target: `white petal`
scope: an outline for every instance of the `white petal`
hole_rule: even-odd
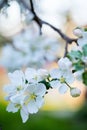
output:
[[[29,117],[29,113],[24,109],[26,108],[22,108],[20,111],[21,117],[24,124],[28,119]]]
[[[39,80],[39,81],[42,80],[48,76],[48,71],[44,69],[39,69],[37,72]]]
[[[25,96],[20,94],[17,94],[15,95],[10,98],[11,102],[15,103],[20,104],[22,105],[24,102]]]
[[[55,81],[51,81],[50,84],[52,88],[56,88],[60,87],[61,83],[57,80],[53,80]]]
[[[10,84],[11,85],[8,85],[4,86],[3,90],[8,93],[14,92],[15,90],[15,86]]]
[[[25,72],[25,76],[28,81],[34,78],[36,75],[37,74],[35,69],[31,68],[27,68]]]
[[[33,94],[36,90],[36,84],[29,84],[28,88],[27,86],[27,91],[28,93]]]
[[[17,112],[19,108],[15,107],[15,104],[11,103],[7,106],[6,110],[9,112],[13,112],[13,113]]]
[[[87,39],[85,38],[79,38],[77,41],[80,47],[83,47],[86,43],[87,45]]]
[[[58,62],[59,67],[62,69],[68,69],[72,66],[72,62],[66,57],[65,58],[61,58]]]
[[[82,76],[83,70],[82,70],[75,72],[74,75],[77,80],[81,81],[82,80]]]
[[[39,112],[38,111],[38,110],[35,100],[31,100],[27,106],[28,112],[32,114],[35,113]]]
[[[57,69],[52,69],[54,70],[51,70],[50,74],[52,78],[53,78],[56,79],[54,78],[60,79],[61,75],[61,70]]]
[[[12,84],[17,85],[17,86],[22,85],[24,79],[24,75],[22,71],[17,70],[12,73],[8,73],[8,76],[11,81]]]
[[[59,93],[62,94],[66,93],[68,89],[68,87],[64,84],[62,84],[59,88]]]
[[[36,95],[43,96],[44,96],[46,92],[46,88],[44,84],[40,83],[39,82],[36,86],[36,87],[35,91],[34,91]]]
[[[67,83],[73,83],[75,79],[74,80],[74,76],[71,71],[65,71],[63,74],[63,76],[65,79]]]
[[[36,104],[38,108],[41,108],[44,103],[44,98],[40,97],[37,97],[36,100]]]

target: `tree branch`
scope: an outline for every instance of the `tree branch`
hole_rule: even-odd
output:
[[[30,0],[31,8],[31,10],[34,15],[34,19],[32,20],[35,20],[38,24],[40,27],[40,31],[41,29],[43,24],[45,24],[49,26],[50,27],[60,35],[62,39],[63,39],[67,42],[66,43],[72,44],[72,42],[73,42],[77,43],[77,39],[71,38],[66,35],[59,29],[50,24],[51,23],[45,22],[45,21],[40,19],[37,15],[34,9],[33,1],[31,0]]]
[[[4,7],[4,5],[8,3],[8,0],[2,0],[4,1],[0,2],[0,9]]]
[[[77,43],[77,39],[71,38],[67,36],[59,29],[55,27],[49,23],[48,23],[44,21],[42,21],[42,23],[48,25],[49,26],[60,35],[62,39],[64,39],[67,43],[71,44],[73,42]]]

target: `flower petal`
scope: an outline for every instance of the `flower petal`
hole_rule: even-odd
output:
[[[59,93],[62,94],[66,93],[68,89],[67,85],[63,84],[59,87]]]
[[[23,123],[24,123],[28,120],[29,116],[29,113],[25,110],[27,109],[23,107],[20,111],[20,113]]]
[[[37,113],[38,111],[38,110],[35,100],[32,100],[28,103],[27,108],[29,113],[34,114],[32,113]]]
[[[44,98],[43,98],[39,96],[36,98],[36,104],[38,108],[41,108],[44,103]]]
[[[15,107],[15,104],[11,103],[7,106],[6,110],[9,112],[13,112],[13,113],[17,112],[19,108]]]
[[[37,74],[35,69],[31,68],[27,68],[25,72],[25,76],[28,81],[30,81],[32,78],[33,80],[36,75]]]
[[[11,83],[18,86],[22,85],[24,79],[24,75],[22,71],[17,70],[12,73],[8,73],[8,76],[11,81]]]
[[[61,74],[61,70],[57,69],[54,69],[50,71],[50,73],[51,77],[55,79],[55,78],[60,79],[60,78],[62,75]]]
[[[11,102],[15,103],[20,104],[22,105],[24,102],[25,96],[21,94],[17,94],[15,95],[10,98]]]
[[[61,84],[58,80],[53,80],[55,81],[51,81],[50,84],[52,88],[58,88],[62,85]]]
[[[63,74],[63,76],[65,79],[67,83],[73,83],[75,79],[74,80],[74,76],[71,71],[65,71]]]
[[[36,87],[35,91],[34,91],[36,95],[43,96],[44,96],[46,92],[46,88],[44,84],[40,83],[39,82],[36,86]]]
[[[15,90],[15,86],[10,84],[11,85],[8,85],[4,86],[3,90],[8,93],[12,93],[11,92],[13,93]]]
[[[72,66],[72,62],[66,57],[65,58],[61,58],[58,62],[59,67],[62,69],[68,69]]]

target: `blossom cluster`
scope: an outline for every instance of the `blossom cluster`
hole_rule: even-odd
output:
[[[18,35],[14,37],[11,44],[8,44],[2,48],[2,56],[0,61],[0,65],[4,66],[5,67],[9,70],[13,70],[23,68],[21,67],[26,67],[28,66],[38,68],[42,67],[48,62],[52,62],[58,58],[58,50],[60,49],[60,45],[57,39],[55,38],[49,38],[45,35],[39,35],[37,31],[37,34],[34,26],[34,30],[31,24],[31,27],[27,28],[29,29],[22,32]]]
[[[67,55],[67,56],[70,60],[72,62],[73,68],[72,67],[75,76],[78,80],[82,81],[86,86],[87,84],[87,30],[86,29],[76,28],[74,31],[74,34],[79,37],[78,38],[77,42],[78,46],[70,51]]]
[[[12,112],[14,113],[20,110],[20,114],[24,123],[28,120],[30,114],[37,113],[38,111],[42,106],[44,102],[44,97],[46,93],[47,95],[48,89],[58,88],[59,92],[62,94],[66,93],[69,88],[70,90],[70,95],[73,97],[78,97],[81,93],[80,89],[73,87],[71,87],[71,85],[74,81],[74,76],[71,70],[72,63],[71,62],[68,58],[61,58],[58,63],[59,67],[59,68],[48,71],[44,69],[40,69],[36,70],[32,68],[27,68],[25,71],[17,70],[12,73],[8,73],[8,76],[11,82],[10,83],[10,84],[5,86],[4,89],[8,94],[5,99],[8,101],[9,101],[9,105],[7,106],[7,110],[8,112]]]

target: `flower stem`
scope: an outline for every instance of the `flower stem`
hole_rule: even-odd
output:
[[[71,89],[71,87],[65,80],[65,84]]]

